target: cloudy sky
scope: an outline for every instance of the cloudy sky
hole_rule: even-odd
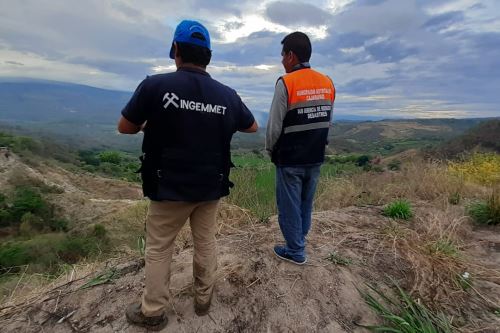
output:
[[[147,75],[175,70],[173,63],[167,56],[176,24],[183,19],[197,19],[206,25],[212,36],[213,59],[208,69],[213,77],[236,89],[252,110],[267,111],[271,101],[275,80],[284,73],[280,63],[281,40],[287,33],[298,30],[306,32],[312,39],[313,47],[312,66],[332,76],[337,88],[336,114],[384,117],[471,117],[500,116],[500,0],[326,0],[306,1],[268,0],[260,1],[208,0],[0,0],[0,77],[23,77],[72,82],[99,87],[130,91]]]

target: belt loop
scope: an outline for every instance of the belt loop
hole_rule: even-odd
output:
[[[159,178],[163,177],[161,175],[161,171],[163,170],[159,169],[157,171],[157,177]]]

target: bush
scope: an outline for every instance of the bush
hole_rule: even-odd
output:
[[[27,229],[28,225],[31,229],[35,229],[41,232],[44,228],[44,220],[30,212],[26,212],[20,219],[21,225],[24,225],[24,230],[29,230]]]
[[[11,209],[11,213],[14,220],[17,220],[18,222],[25,213],[30,213],[35,214],[41,216],[47,216],[50,210],[49,206],[46,202],[37,191],[32,188],[28,187],[21,187],[16,190]]]
[[[448,168],[451,173],[460,176],[469,181],[487,185],[492,185],[500,183],[500,155],[493,153],[476,153],[467,160],[462,162],[450,162]]]
[[[395,201],[386,206],[383,211],[383,215],[393,218],[403,219],[406,220],[410,219],[413,215],[411,207],[411,205],[407,200],[401,199],[396,201]]]
[[[392,160],[392,161],[388,163],[388,169],[394,171],[399,171],[401,168],[401,161],[399,160]]]
[[[358,157],[356,161],[356,165],[362,167],[370,163],[371,157],[368,155],[362,155]]]
[[[13,218],[11,213],[10,210],[9,210],[5,208],[0,208],[0,227],[6,227],[10,225]]]
[[[107,231],[103,225],[99,224],[95,224],[93,230],[92,234],[96,237],[101,239],[105,237],[107,233]]]
[[[122,159],[121,153],[116,151],[102,151],[98,156],[101,163],[108,163],[117,165],[121,163]]]
[[[449,196],[448,201],[451,205],[458,205],[460,203],[461,199],[461,194],[457,192],[453,193]]]
[[[487,202],[478,202],[474,203],[468,207],[468,211],[469,215],[473,218],[474,222],[478,224],[491,225],[496,225],[500,224],[500,198],[498,193],[493,193],[490,197]]]
[[[19,266],[30,265],[30,272],[43,272],[56,273],[63,264],[74,264],[84,258],[94,256],[100,253],[100,252],[108,243],[95,237],[78,235],[70,236],[60,233],[54,233],[39,235],[29,240],[15,241],[11,241],[0,245],[0,275],[8,270],[11,272],[15,272],[19,271]]]
[[[64,219],[58,219],[54,218],[49,221],[49,226],[52,231],[57,231],[55,232],[61,231],[65,232],[68,231],[68,221]]]

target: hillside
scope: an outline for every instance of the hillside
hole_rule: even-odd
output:
[[[445,158],[452,158],[464,153],[464,152],[479,151],[487,151],[500,153],[500,119],[494,119],[482,122],[470,129],[462,135],[449,140],[438,147],[433,152],[433,153]]]
[[[387,120],[368,122],[342,122],[334,123],[329,137],[330,141],[329,147],[332,152],[368,152],[377,153],[385,155],[397,153],[408,149],[430,147],[438,145],[445,141],[458,136],[480,123],[484,119],[409,119],[405,120]]]
[[[368,332],[359,325],[381,324],[381,320],[366,303],[361,292],[367,292],[371,284],[389,296],[395,289],[390,277],[415,298],[435,311],[443,311],[462,332],[495,332],[500,323],[497,313],[500,299],[500,230],[496,227],[474,227],[465,215],[465,203],[470,197],[483,198],[488,192],[488,188],[477,184],[459,183],[447,178],[446,170],[432,164],[418,164],[413,160],[397,172],[373,172],[357,173],[355,177],[323,179],[316,199],[312,230],[308,239],[309,263],[305,267],[294,266],[276,259],[272,253],[272,246],[282,240],[275,215],[267,222],[258,221],[252,210],[235,205],[235,192],[223,202],[218,218],[220,226],[218,236],[219,268],[214,303],[209,316],[196,317],[192,308],[191,271],[192,242],[187,227],[182,230],[176,242],[171,289],[174,298],[167,314],[170,320],[165,332]],[[128,303],[140,296],[144,281],[143,263],[135,242],[142,235],[147,201],[142,201],[139,186],[82,172],[68,171],[47,160],[38,159],[36,164],[27,165],[14,154],[8,158],[0,156],[0,189],[7,190],[20,182],[43,183],[46,187],[58,189],[48,193],[48,198],[60,215],[70,219],[74,233],[100,223],[106,230],[113,248],[110,255],[70,265],[58,278],[40,283],[35,274],[21,274],[12,276],[10,291],[0,306],[0,324],[5,332],[140,332],[144,331],[127,324],[123,312]],[[409,221],[398,221],[382,215],[383,205],[400,196],[412,201],[414,217]],[[242,183],[236,177],[236,187],[252,195],[254,183]],[[449,205],[447,200],[458,191],[462,200],[459,205]],[[472,280],[456,280],[466,272],[472,276]],[[97,283],[92,287],[84,287],[89,283]]]

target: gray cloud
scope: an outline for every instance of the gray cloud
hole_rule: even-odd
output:
[[[24,66],[24,64],[19,62],[13,61],[3,61],[7,64],[18,66]]]
[[[447,28],[451,25],[455,23],[460,22],[464,20],[464,13],[461,11],[454,11],[450,12],[435,16],[429,19],[423,26],[423,27],[432,31],[438,31],[442,29]]]
[[[311,4],[291,2],[281,1],[273,2],[266,7],[266,16],[273,22],[287,26],[294,27],[302,25],[318,26],[319,25],[327,24],[332,18],[330,14]]]
[[[107,2],[92,0],[70,3],[63,0],[23,0],[3,6],[0,18],[0,63],[0,76],[33,75],[39,78],[68,80],[121,89],[133,89],[139,80],[151,73],[154,66],[166,66],[174,64],[167,57],[173,31],[179,20],[188,18],[201,20],[208,27],[214,41],[222,41],[227,31],[246,30],[248,16],[259,16],[268,21],[232,43],[213,42],[213,66],[208,68],[215,78],[235,88],[253,109],[268,111],[275,81],[283,72],[280,62],[281,40],[290,28],[327,26],[326,38],[313,38],[312,66],[332,76],[338,88],[336,112],[343,113],[409,115],[412,106],[419,110],[419,114],[457,110],[471,115],[490,114],[500,106],[500,34],[499,30],[500,4],[494,0],[464,4],[449,0],[356,0],[338,12],[327,12],[322,3],[307,1],[274,1],[262,8],[249,1],[236,2],[228,0],[200,0],[172,1],[144,0],[139,3],[122,0]],[[254,68],[262,64],[275,66],[268,70]]]

